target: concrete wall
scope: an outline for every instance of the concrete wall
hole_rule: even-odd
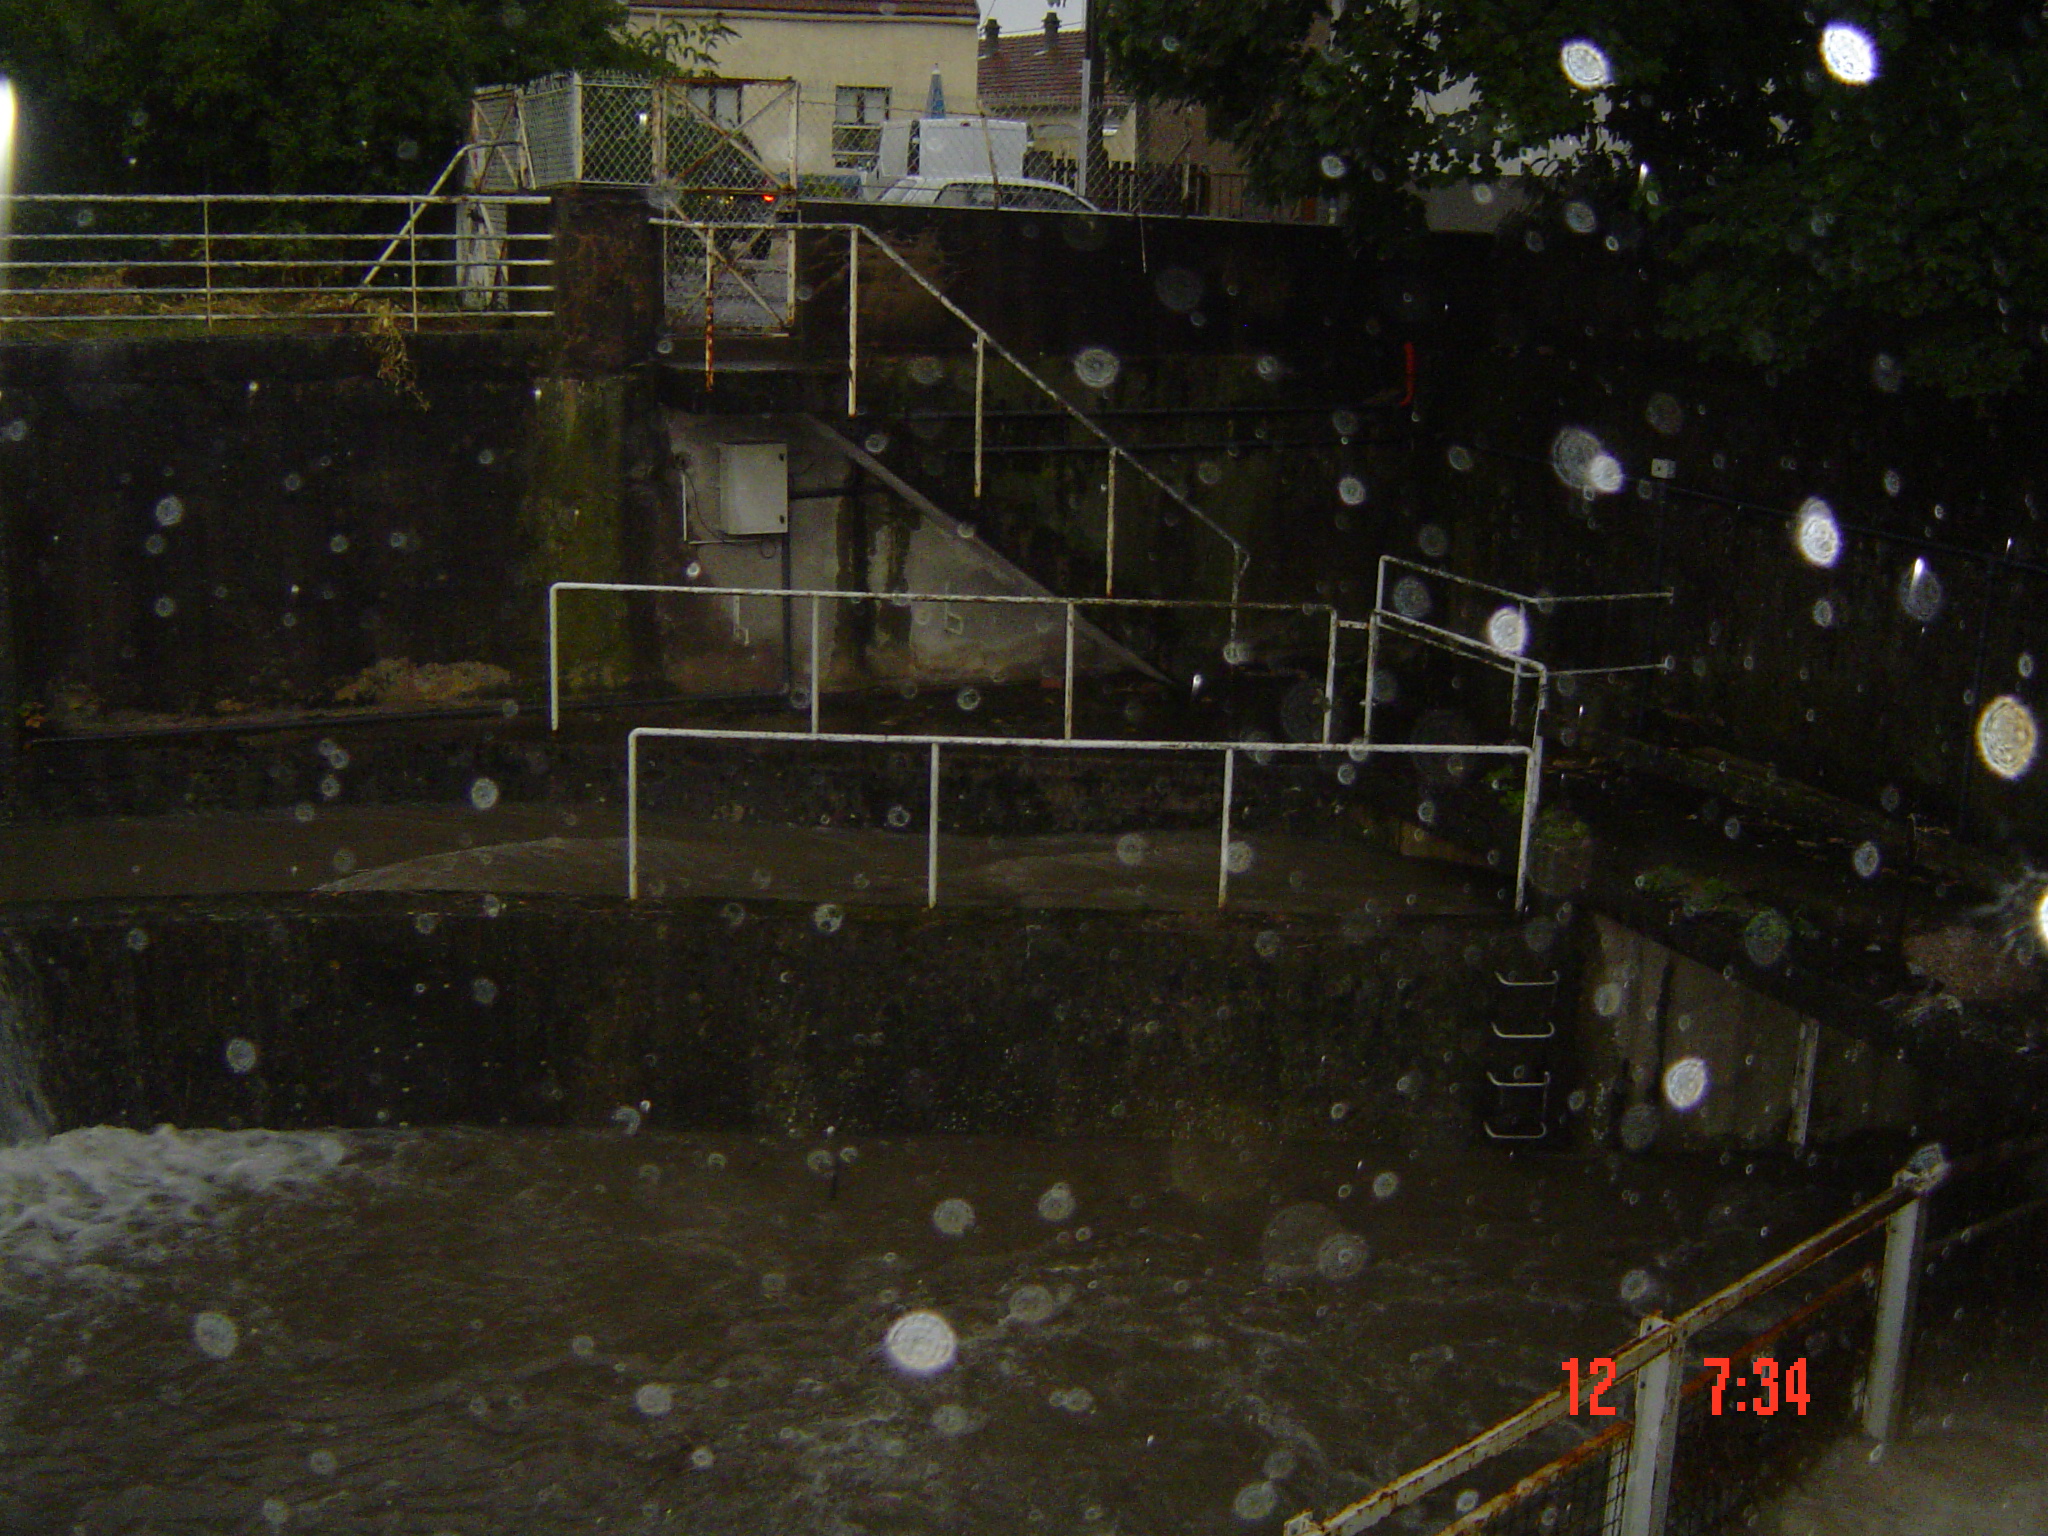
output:
[[[56,1125],[606,1125],[615,1107],[646,1102],[649,1125],[696,1129],[990,1132],[1171,1138],[1197,1133],[1245,1152],[1212,1159],[1221,1179],[1280,1136],[1384,1144],[1465,1139],[1493,970],[1524,949],[1520,931],[1485,921],[1394,924],[1350,936],[1332,924],[1048,912],[851,910],[835,925],[789,904],[618,903],[552,899],[367,895],[92,907],[0,916],[0,951],[40,1033],[31,1050]],[[254,1070],[232,1070],[226,1052],[237,1039],[255,1047]]]
[[[1621,1140],[1622,1117],[1635,1105],[1654,1109],[1656,1145],[1669,1150],[1697,1150],[1723,1145],[1782,1146],[1796,1136],[1803,1030],[1818,1031],[1804,1143],[1819,1144],[1881,1131],[1899,1132],[1913,1123],[1922,1102],[1914,1070],[1903,1061],[1831,1029],[1815,1026],[1795,1012],[1607,919],[1595,917],[1595,954],[1585,969],[1580,1015],[1590,1137],[1599,1142]],[[1704,1095],[1681,1108],[1665,1092],[1666,1073],[1680,1062],[1696,1062],[1704,1072]]]

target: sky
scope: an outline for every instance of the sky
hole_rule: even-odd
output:
[[[1063,28],[1075,28],[1081,26],[1085,13],[1085,0],[1066,0],[1061,4],[1049,7],[1048,0],[981,0],[981,13],[984,21],[991,15],[995,16],[1005,33],[1035,31],[1042,27],[1044,16],[1049,8],[1057,10]]]

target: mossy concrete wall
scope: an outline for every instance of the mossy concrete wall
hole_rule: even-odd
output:
[[[989,1132],[1170,1136],[1204,1124],[1235,1137],[1462,1138],[1471,1132],[1496,971],[1520,974],[1536,963],[1520,925],[1486,920],[1397,923],[1349,933],[1330,922],[999,911],[816,910],[779,904],[617,903],[564,899],[352,896],[15,910],[0,921],[13,989],[34,989],[37,1067],[56,1123],[267,1125],[475,1124],[602,1125],[628,1105],[655,1125],[700,1129]]]

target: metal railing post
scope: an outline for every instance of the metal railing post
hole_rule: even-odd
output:
[[[1523,911],[1526,901],[1529,865],[1540,790],[1543,752],[1539,713],[1537,731],[1533,732],[1525,768],[1524,805],[1519,834],[1515,894],[1515,911]]]
[[[1377,688],[1377,661],[1381,629],[1380,613],[1376,610],[1370,617],[1368,629],[1368,650],[1365,693],[1362,702],[1360,741],[1370,744]]]
[[[930,747],[928,822],[927,843],[927,908],[935,908],[938,898],[938,845],[940,806],[940,745],[934,741]]]
[[[411,298],[411,327],[416,333],[419,325],[419,278],[417,232],[417,224],[422,206],[416,202],[409,205],[408,228],[408,244],[409,278]]]
[[[1661,1331],[1669,1335],[1663,1350],[1641,1368],[1636,1377],[1633,1425],[1629,1440],[1617,1536],[1662,1536],[1668,1511],[1677,1437],[1683,1358],[1683,1337],[1662,1318],[1645,1318],[1638,1335],[1645,1338]]]
[[[857,415],[857,362],[859,294],[858,289],[858,269],[859,229],[849,229],[848,310],[848,348],[847,414],[850,418]]]
[[[1329,630],[1325,678],[1321,740],[1326,745],[1331,744],[1333,739],[1336,676],[1339,636],[1339,622],[1336,610],[1333,605],[1329,614]]]
[[[551,584],[548,593],[548,658],[550,725],[551,732],[559,730],[560,700],[558,604],[559,592],[556,584]]]
[[[627,816],[628,900],[637,899],[639,894],[637,800],[637,755],[640,729],[633,729],[628,736],[627,789]]]
[[[201,199],[202,223],[202,262],[205,291],[204,303],[206,328],[211,331],[213,324],[213,279],[211,255],[210,200]]]
[[[1117,454],[1113,448],[1108,457],[1106,488],[1105,596],[1114,596],[1114,570],[1116,531],[1116,476]]]
[[[1871,1362],[1868,1374],[1863,1423],[1864,1433],[1881,1442],[1894,1438],[1899,1431],[1915,1301],[1922,1260],[1928,1196],[1946,1174],[1947,1166],[1939,1145],[1922,1148],[1895,1178],[1895,1184],[1917,1184],[1919,1195],[1886,1219],[1886,1245],[1880,1274]]]
[[[984,476],[984,419],[986,343],[984,336],[977,332],[975,342],[974,445],[974,496],[979,499],[983,494]]]
[[[1226,904],[1229,873],[1231,818],[1234,788],[1235,749],[1225,749],[1223,791],[1219,856],[1219,872],[1217,904],[1220,911]]]
[[[820,638],[820,613],[821,599],[813,595],[810,606],[810,658],[809,723],[810,733],[816,735],[819,730]]]
[[[1820,1024],[1812,1019],[1803,1019],[1800,1026],[1800,1046],[1791,1093],[1792,1100],[1788,1139],[1797,1150],[1804,1151],[1810,1132],[1812,1101],[1816,1083],[1820,1037]]]
[[[1075,654],[1075,606],[1070,600],[1065,605],[1063,712],[1063,737],[1071,740],[1073,733]]]

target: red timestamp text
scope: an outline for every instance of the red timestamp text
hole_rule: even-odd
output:
[[[1800,1357],[1782,1365],[1772,1357],[1754,1357],[1746,1372],[1736,1373],[1729,1357],[1707,1357],[1702,1364],[1715,1375],[1708,1387],[1710,1413],[1716,1416],[1732,1412],[1769,1416],[1787,1410],[1805,1416],[1810,1399],[1806,1358]],[[1616,1416],[1617,1406],[1602,1400],[1616,1382],[1616,1365],[1612,1357],[1597,1357],[1582,1363],[1577,1357],[1561,1362],[1567,1378],[1567,1412],[1572,1415]]]

